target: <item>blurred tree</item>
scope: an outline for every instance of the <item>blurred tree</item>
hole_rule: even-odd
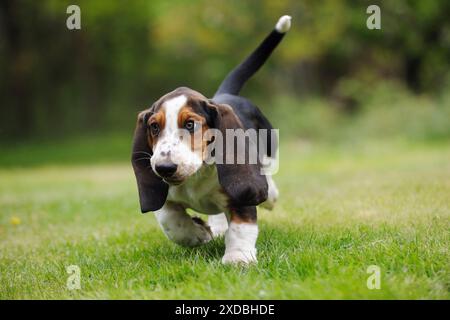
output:
[[[245,89],[245,94],[263,99],[275,92],[280,94],[286,91],[299,95],[318,95],[339,100],[348,110],[356,109],[364,94],[377,82],[392,79],[407,84],[413,91],[434,94],[446,89],[445,80],[449,79],[450,26],[447,16],[450,2],[443,0],[428,1],[404,0],[380,2],[382,30],[368,30],[366,26],[366,9],[373,1],[326,0],[319,2],[311,0],[190,1],[138,0],[134,1],[70,0],[45,0],[41,1],[3,0],[0,4],[0,79],[1,112],[0,117],[0,140],[21,139],[36,136],[62,136],[84,132],[125,129],[131,129],[137,111],[150,105],[156,98],[178,86],[187,85],[210,96],[226,73],[246,56],[270,30],[281,14],[293,15],[293,27],[275,55]],[[70,31],[66,27],[66,7],[75,3],[81,7],[81,30]]]

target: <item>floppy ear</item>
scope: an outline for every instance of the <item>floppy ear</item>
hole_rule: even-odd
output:
[[[227,150],[227,140],[226,129],[241,129],[245,130],[241,122],[230,106],[225,104],[217,104],[212,101],[207,101],[207,106],[213,127],[217,129],[222,133],[223,141],[223,150],[215,150],[216,157],[219,155],[223,159],[222,164],[216,163],[219,181],[226,194],[230,197],[230,205],[238,207],[243,206],[255,206],[265,201],[268,195],[268,188],[266,176],[261,173],[261,167],[258,159],[256,164],[248,164],[247,157],[246,158],[245,164],[237,164],[236,160],[237,156],[235,153],[233,163],[227,164],[225,160],[228,152],[236,152],[237,148],[236,141],[232,142],[234,145],[234,150]],[[246,145],[245,149],[248,154],[250,140]]]
[[[134,171],[136,177],[139,195],[140,205],[142,213],[158,210],[162,207],[166,200],[168,192],[168,185],[159,177],[152,170],[150,163],[150,159],[153,154],[152,150],[149,144],[147,132],[147,122],[148,118],[151,114],[151,109],[140,113],[138,117],[137,124],[135,129],[131,160]]]

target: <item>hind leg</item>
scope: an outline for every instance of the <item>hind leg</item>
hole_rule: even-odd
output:
[[[277,187],[271,175],[266,175],[266,177],[268,185],[268,196],[267,200],[260,205],[262,207],[267,209],[272,210],[278,198],[279,194],[278,188]]]
[[[208,223],[210,227],[214,237],[219,237],[224,235],[228,228],[228,220],[225,214],[223,213],[219,213],[221,214],[214,215],[210,215],[208,218]]]
[[[205,222],[199,218],[188,215],[183,206],[170,202],[166,202],[162,208],[154,213],[158,222],[166,236],[171,240],[176,243],[183,246],[197,246],[209,242],[213,237],[210,227]]]

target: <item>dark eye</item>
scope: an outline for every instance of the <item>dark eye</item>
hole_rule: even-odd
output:
[[[154,122],[150,124],[150,128],[152,135],[158,135],[160,131],[160,127],[159,127],[158,123]]]
[[[195,131],[196,127],[197,127],[196,123],[192,120],[188,120],[185,124],[184,126],[185,128],[186,129],[191,132]]]

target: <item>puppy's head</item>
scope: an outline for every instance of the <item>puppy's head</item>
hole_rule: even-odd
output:
[[[144,111],[140,114],[144,125],[147,129],[147,136],[148,144],[152,154],[149,162],[154,173],[170,185],[175,185],[183,183],[186,179],[197,171],[202,166],[205,154],[207,141],[203,137],[203,133],[209,129],[211,124],[211,118],[207,106],[209,102],[206,98],[199,93],[186,88],[180,88],[164,96],[155,103],[150,110]]]
[[[208,135],[204,135],[211,129],[218,129],[221,133],[228,129],[242,128],[242,124],[229,106],[216,104],[192,89],[181,87],[163,96],[148,109],[141,112],[138,117],[133,149],[132,162],[138,184],[142,212],[157,210],[164,204],[168,191],[168,186],[181,184],[201,168],[207,156],[207,146],[211,141]],[[257,167],[249,165],[217,164],[219,180],[224,190],[236,204],[240,202],[247,205],[256,204],[264,201],[267,194],[267,186],[265,178],[262,180]],[[260,176],[255,183],[261,186],[256,188],[249,187],[255,174]],[[250,178],[245,180],[246,175]]]

